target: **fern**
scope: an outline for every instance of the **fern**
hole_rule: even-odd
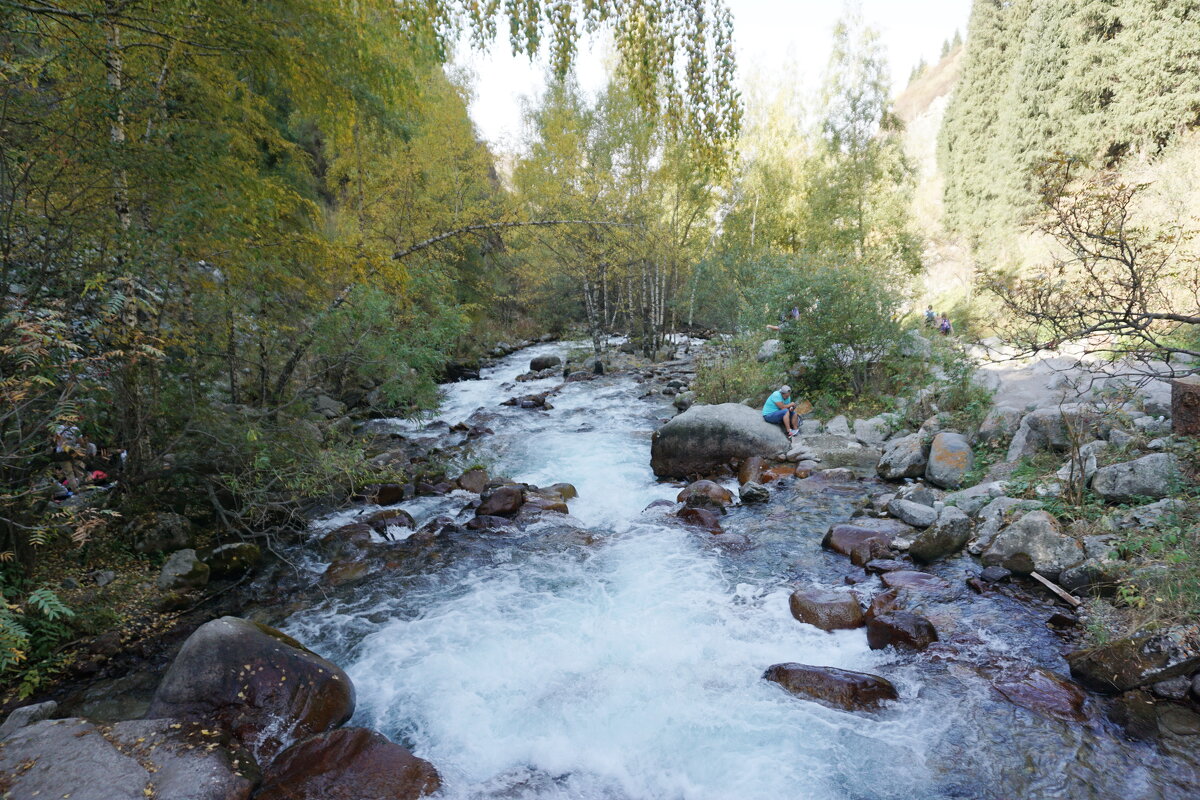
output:
[[[48,587],[42,587],[30,593],[25,602],[26,607],[36,611],[47,619],[53,621],[63,618],[69,618],[74,616],[74,611],[67,607],[55,593]]]

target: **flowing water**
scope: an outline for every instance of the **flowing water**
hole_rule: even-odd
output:
[[[863,630],[825,633],[792,619],[786,598],[796,584],[847,590],[842,578],[858,570],[818,546],[828,524],[847,518],[870,485],[810,480],[774,484],[771,504],[731,510],[724,528],[747,535],[756,546],[742,553],[713,547],[710,534],[683,528],[647,505],[676,495],[679,487],[656,482],[649,468],[649,435],[672,411],[660,395],[642,398],[643,388],[626,374],[566,385],[549,412],[498,407],[503,398],[553,388],[558,380],[508,385],[535,354],[565,352],[557,343],[515,353],[477,380],[447,385],[442,411],[426,424],[459,422],[484,407],[495,435],[478,440],[493,473],[540,485],[567,480],[580,490],[569,506],[582,531],[561,525],[519,534],[456,534],[418,571],[392,570],[290,618],[286,630],[347,669],[358,689],[356,724],[376,728],[437,766],[448,798],[576,798],[602,800],[765,800],[841,798],[1195,798],[1195,772],[1155,746],[1126,741],[1089,699],[1089,722],[1067,722],[1004,701],[972,664],[868,649]],[[1065,674],[1061,640],[1043,624],[1051,609],[1001,596],[976,597],[961,588],[970,563],[965,558],[937,568],[950,587],[922,608],[944,635],[992,661],[1026,662]],[[883,674],[895,683],[902,699],[877,713],[846,713],[798,699],[760,678],[766,666],[786,660]],[[467,494],[401,504],[421,519],[462,510]],[[855,588],[868,594],[879,587],[874,579]]]

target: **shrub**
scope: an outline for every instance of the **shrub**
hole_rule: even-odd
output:
[[[697,376],[693,386],[698,402],[713,404],[733,402],[739,403],[747,399],[756,402],[764,402],[767,396],[788,379],[776,364],[757,362],[757,351],[763,339],[761,335],[740,337],[728,343],[710,345],[697,363]]]

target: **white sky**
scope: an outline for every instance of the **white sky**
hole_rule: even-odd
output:
[[[726,0],[733,14],[740,78],[758,72],[769,76],[796,69],[799,86],[815,93],[828,60],[832,30],[844,6],[835,0]],[[455,64],[474,73],[474,98],[469,111],[479,130],[495,151],[517,152],[520,143],[522,98],[536,95],[544,85],[545,64],[512,55],[506,40],[498,40],[485,54],[462,47]],[[923,58],[928,62],[937,60],[942,43],[958,30],[965,36],[971,0],[861,0],[862,14],[867,23],[879,31],[890,62],[894,87],[902,90],[913,67]],[[593,93],[604,85],[604,45],[585,41],[580,47],[576,70],[582,87]]]

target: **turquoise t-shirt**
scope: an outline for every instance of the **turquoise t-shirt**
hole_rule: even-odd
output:
[[[780,391],[776,391],[770,395],[770,396],[765,403],[762,412],[764,416],[775,411],[782,410],[774,404],[777,402],[783,403],[786,405],[788,401],[784,399],[782,394]]]

